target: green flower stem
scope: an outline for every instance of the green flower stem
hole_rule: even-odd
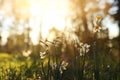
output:
[[[99,77],[100,76],[99,73],[99,62],[98,55],[95,48],[96,48],[96,42],[94,42],[93,45],[94,45],[93,48],[94,60],[94,76],[95,80],[100,80]]]

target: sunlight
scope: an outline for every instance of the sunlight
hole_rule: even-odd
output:
[[[4,45],[7,41],[7,37],[8,39],[9,33],[6,31],[5,31],[1,33],[2,39],[2,45]]]
[[[36,36],[33,35],[37,35],[36,33],[40,31],[41,31],[41,35],[43,39],[50,38],[47,36],[50,29],[54,27],[59,30],[63,30],[65,28],[66,22],[65,24],[66,17],[68,13],[68,1],[66,0],[34,0],[36,1],[32,0],[28,2],[30,2],[30,17],[35,20],[36,20],[40,19],[39,20],[37,23],[36,21],[34,25],[33,23],[33,21],[30,22],[30,24],[33,24],[32,26],[33,30],[31,33],[31,38],[33,42],[34,42],[38,41],[34,39],[36,38],[32,38]],[[33,28],[38,28],[36,29]],[[39,32],[38,34],[40,34]]]

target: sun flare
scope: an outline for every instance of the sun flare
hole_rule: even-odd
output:
[[[35,36],[39,37],[40,32],[43,39],[50,38],[47,35],[50,29],[54,27],[59,30],[63,30],[65,28],[66,24],[66,17],[69,11],[68,10],[69,6],[68,8],[69,3],[68,0],[31,0],[29,1],[30,3],[30,18],[34,21],[32,21],[29,23],[33,25],[30,25],[32,29],[31,35],[31,39],[32,39],[33,43],[36,43],[38,39],[36,38],[36,41],[35,38],[32,37],[35,37]]]

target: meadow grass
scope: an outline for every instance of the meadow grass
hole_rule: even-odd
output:
[[[52,43],[50,46],[46,45],[48,43],[44,42],[45,46],[44,45],[45,49],[43,50],[40,49],[40,53],[34,54],[30,54],[29,56],[25,57],[21,55],[10,54],[4,53],[0,53],[0,80],[119,80],[120,78],[120,67],[119,69],[120,64],[119,61],[118,61],[111,59],[114,56],[110,56],[110,55],[106,50],[100,51],[98,53],[99,47],[97,47],[97,43],[93,44],[95,45],[89,45],[81,43],[66,43],[66,45],[68,46],[64,47],[65,46],[63,42],[57,43]],[[65,50],[63,52],[62,50],[63,46]],[[90,50],[89,48],[90,46]]]

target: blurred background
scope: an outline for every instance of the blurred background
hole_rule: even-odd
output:
[[[57,37],[61,37],[64,32],[68,38],[73,39],[77,39],[83,42],[91,43],[94,39],[92,29],[93,31],[94,24],[97,16],[101,16],[102,17],[101,24],[102,29],[97,35],[96,41],[99,41],[99,46],[103,47],[104,49],[104,43],[109,48],[115,57],[119,58],[120,56],[120,50],[119,52],[120,46],[119,48],[120,42],[120,14],[120,0],[0,0],[0,53],[19,54],[20,54],[25,50],[30,50],[34,53],[39,53],[39,41],[42,40],[46,40],[46,39],[50,41],[54,40]]]
[[[120,0],[0,0],[0,80],[57,80],[120,80]],[[60,72],[62,66],[63,70],[63,73]],[[97,31],[100,29],[99,33]]]

